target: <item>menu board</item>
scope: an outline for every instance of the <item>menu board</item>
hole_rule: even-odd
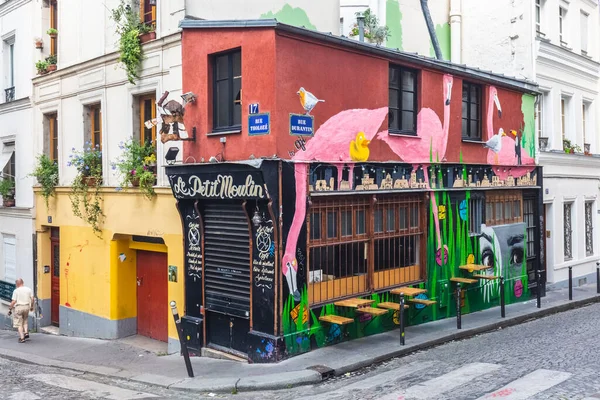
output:
[[[185,297],[186,301],[185,310],[186,315],[197,317],[201,316],[202,294],[202,280],[203,266],[201,232],[201,224],[199,216],[196,210],[194,201],[180,201],[178,207],[182,218],[184,239],[184,258],[185,280]]]
[[[273,221],[269,217],[265,217],[258,226],[253,226],[252,280],[254,286],[252,299],[253,313],[253,329],[262,332],[272,332],[274,323],[274,306],[276,257],[275,244],[275,231]],[[260,205],[260,214],[268,216],[268,205],[264,203]]]

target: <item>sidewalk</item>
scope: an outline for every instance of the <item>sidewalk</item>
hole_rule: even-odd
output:
[[[323,379],[321,373],[307,368],[316,366],[325,367],[337,376],[384,360],[454,340],[461,339],[485,332],[518,324],[528,320],[586,305],[600,300],[595,284],[573,288],[573,301],[568,301],[568,289],[548,291],[546,297],[542,298],[542,309],[537,309],[535,298],[525,303],[514,304],[506,307],[506,318],[500,318],[500,307],[462,316],[462,330],[457,330],[455,318],[408,327],[406,331],[406,346],[399,346],[399,330],[371,336],[312,351],[276,364],[248,364],[232,361],[192,357],[195,378],[188,378],[183,360],[179,355],[160,356],[122,342],[67,337],[44,334],[32,334],[30,342],[23,344],[17,343],[15,332],[0,331],[0,356],[47,366],[53,366],[91,373],[116,377],[167,387],[202,392],[222,392],[279,389],[297,385],[318,383]]]

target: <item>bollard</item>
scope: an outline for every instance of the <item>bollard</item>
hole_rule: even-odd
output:
[[[596,262],[597,268],[596,274],[597,286],[597,293],[600,294],[600,262]]]
[[[572,271],[572,266],[570,266],[568,267],[569,285],[569,300],[572,300],[573,296],[572,290],[573,292]]]
[[[171,301],[170,304],[171,309],[177,330],[182,352],[189,377],[193,379],[194,375],[188,351],[187,344],[185,343],[183,330],[175,301]]]
[[[461,287],[460,283],[457,283],[456,299],[457,317],[457,329],[461,329]]]
[[[404,312],[405,298],[403,293],[400,294],[399,310],[399,314],[400,336],[400,345],[405,345],[405,333]]]
[[[504,278],[502,277],[500,277],[499,288],[500,292],[501,312],[501,317],[504,318],[505,318],[505,299],[504,282]]]
[[[537,308],[541,308],[541,270],[537,269],[539,270],[536,270],[536,290],[537,304]]]

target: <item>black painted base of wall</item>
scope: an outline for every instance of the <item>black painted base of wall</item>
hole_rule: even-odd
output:
[[[275,363],[281,361],[285,355],[285,345],[281,337],[278,337],[263,333],[254,331],[250,331],[248,334],[248,363]]]

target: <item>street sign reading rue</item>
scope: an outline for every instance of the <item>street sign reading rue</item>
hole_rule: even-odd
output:
[[[248,135],[251,136],[261,135],[265,135],[270,133],[270,117],[269,113],[264,113],[260,114],[254,114],[248,116]]]
[[[314,132],[313,125],[314,127],[314,117],[309,115],[294,114],[290,114],[290,134],[300,136],[312,136]]]

